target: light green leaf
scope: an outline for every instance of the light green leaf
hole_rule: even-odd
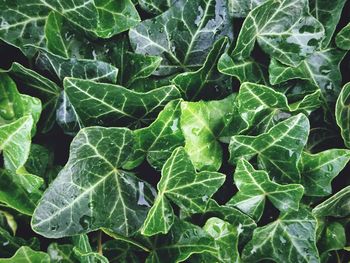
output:
[[[237,18],[246,17],[251,10],[252,10],[259,5],[266,1],[267,0],[228,0],[228,11],[231,16]]]
[[[90,232],[103,227],[113,232],[128,236],[136,232],[143,223],[152,201],[152,194],[153,188],[138,178],[134,174],[118,169],[124,165],[132,154],[132,149],[134,142],[131,130],[123,128],[112,128],[93,127],[82,129],[74,139],[70,149],[70,157],[66,165],[44,194],[32,217],[32,229],[44,236],[54,238],[69,236]]]
[[[160,235],[155,241],[153,245],[154,248],[146,260],[146,263],[162,263],[163,259],[167,259],[167,262],[171,263],[175,263],[182,262],[189,258],[192,254],[209,253],[217,253],[217,252],[214,246],[214,241],[211,236],[199,227],[191,224],[187,222],[183,221],[177,219],[167,235]]]
[[[210,170],[215,171],[220,168],[222,161],[222,149],[218,139],[221,135],[227,123],[231,120],[234,106],[235,93],[222,100],[214,101],[184,102],[181,103],[181,118],[180,122],[182,131],[185,138],[185,148],[197,170]]]
[[[325,39],[323,40],[322,47],[327,47],[331,41],[333,35],[337,25],[340,19],[343,8],[347,0],[336,0],[332,1],[322,0],[310,0],[310,11],[313,16],[319,21],[323,24],[325,31]]]
[[[28,69],[17,63],[13,63],[10,69],[6,72],[15,80],[19,87],[23,87],[21,91],[31,95],[37,97],[41,100],[42,104],[42,111],[41,118],[38,125],[40,130],[44,133],[48,132],[52,127],[54,125],[56,108],[58,102],[58,98],[60,93],[60,89],[55,83],[44,77],[32,70]]]
[[[141,93],[129,90],[121,86],[115,85],[98,83],[88,80],[83,80],[71,78],[65,78],[64,83],[65,91],[79,119],[84,126],[101,125],[116,126],[141,127],[153,121],[164,106],[170,101],[180,97],[179,91],[172,85],[159,88],[146,93]]]
[[[233,52],[233,57],[238,60],[242,60],[249,57],[254,47],[256,40],[264,52],[283,63],[292,66],[297,66],[301,61],[309,56],[319,47],[324,36],[324,29],[321,23],[309,14],[308,1],[304,0],[293,1],[289,0],[270,0],[265,2],[250,12],[244,22],[238,37],[236,46]]]
[[[312,212],[317,217],[331,216],[334,217],[345,217],[350,215],[350,205],[349,207],[350,199],[350,186],[347,186],[320,204],[315,207]]]
[[[187,72],[180,74],[176,75],[176,77],[172,79],[172,83],[176,85],[182,93],[184,98],[188,100],[196,100],[201,99],[216,98],[221,97],[227,95],[231,93],[229,82],[227,78],[219,73],[217,69],[217,63],[220,56],[226,49],[228,42],[228,38],[222,38],[216,42],[211,50],[208,55],[202,67],[196,71],[192,72]]]
[[[270,79],[271,84],[275,85],[293,79],[302,79],[307,81],[317,89],[321,89],[323,101],[328,102],[334,102],[339,94],[342,76],[340,70],[340,64],[346,52],[331,48],[315,52],[310,56],[304,60],[296,67],[291,67],[284,65],[276,60],[272,59],[269,67]]]
[[[137,26],[129,31],[129,35],[132,46],[136,53],[153,55],[163,57],[162,64],[156,72],[159,75],[167,75],[188,69],[197,69],[202,66],[214,42],[224,36],[228,36],[232,37],[232,25],[229,20],[227,13],[226,4],[223,0],[179,0],[167,11],[156,17],[142,22]]]
[[[39,69],[49,72],[54,76],[59,78],[62,82],[65,77],[71,77],[83,79],[88,79],[92,81],[115,83],[117,82],[118,69],[111,65],[102,61],[61,57],[43,49],[38,48],[39,53],[36,59],[36,64]]]
[[[232,137],[229,145],[230,157],[230,162],[236,165],[240,158],[243,158],[249,160],[257,155],[260,168],[265,169],[269,174],[270,178],[277,182],[286,183],[298,183],[300,180],[300,175],[297,165],[300,159],[302,150],[306,143],[309,132],[310,126],[308,119],[304,114],[299,114],[283,121],[274,126],[266,133],[256,136],[251,136],[237,135]]]
[[[350,91],[350,83],[346,83],[348,84],[345,84],[341,91],[337,100],[336,105],[335,113],[337,125],[340,127],[341,131],[341,135],[343,139],[344,143],[347,148],[350,148],[350,124],[349,117],[348,117],[350,113],[350,103],[349,99]]]
[[[350,151],[341,149],[331,149],[315,154],[310,154],[306,152],[303,152],[300,160],[299,167],[301,175],[301,183],[305,189],[305,195],[310,196],[326,196],[332,193],[332,189],[331,184],[332,180],[341,172],[350,159]]]
[[[267,74],[265,66],[251,59],[238,60],[234,61],[232,57],[228,53],[224,53],[220,58],[218,62],[218,68],[219,72],[228,75],[236,77],[241,83],[246,82],[251,82],[255,83],[268,84]]]
[[[208,200],[218,189],[223,183],[225,179],[225,175],[214,172],[205,172],[196,173],[195,169],[189,158],[189,156],[183,147],[178,147],[173,153],[169,159],[165,163],[162,169],[162,176],[160,181],[157,186],[158,190],[158,194],[152,207],[149,212],[141,230],[142,235],[150,236],[159,233],[167,234],[174,222],[174,213],[170,203],[170,200],[180,207],[180,208],[192,213],[205,210]]]
[[[15,171],[23,166],[27,160],[29,155],[31,140],[31,132],[33,125],[33,118],[29,115],[25,115],[27,116],[22,117],[15,121],[8,124],[2,125],[0,128],[0,149],[3,153],[4,159],[4,164],[6,168],[10,170]]]
[[[73,237],[75,245],[73,249],[73,251],[77,258],[79,258],[80,262],[81,263],[109,263],[109,261],[102,255],[96,252],[93,252],[90,245],[89,240],[87,235],[83,234],[84,235],[80,235],[77,237]]]
[[[348,23],[337,35],[335,41],[336,39],[336,43],[337,47],[338,47],[344,50],[350,50],[350,23]]]
[[[177,1],[175,0],[140,0],[138,1],[141,7],[148,12],[152,13],[153,14],[160,14],[164,12],[165,11]]]
[[[32,175],[21,174],[17,174],[11,170],[0,169],[0,202],[5,205],[14,209],[24,214],[28,215],[32,215],[37,203],[41,196],[41,192],[36,188],[40,187],[43,182],[41,181],[37,182],[38,178]]]
[[[185,142],[180,126],[181,106],[181,100],[175,100],[170,102],[169,102],[159,114],[156,120],[149,126],[145,128],[136,130],[134,131],[136,142],[134,147],[135,149],[135,153],[125,167],[129,169],[136,167],[143,161],[145,157],[150,165],[160,171],[165,162],[171,155],[173,151],[179,146],[183,146]]]
[[[304,193],[304,188],[298,184],[292,184],[284,185],[278,184],[270,180],[268,175],[265,171],[259,170],[255,170],[251,164],[243,159],[240,159],[237,164],[234,176],[234,180],[235,184],[240,191],[232,197],[226,205],[233,206],[239,209],[253,218],[258,221],[261,217],[264,211],[266,199],[267,199],[277,208],[282,212],[298,211],[299,207],[299,203]]]
[[[47,251],[50,257],[50,262],[53,263],[78,263],[78,260],[75,258],[73,250],[73,245],[67,244],[61,245],[57,243],[51,243],[48,248]]]
[[[244,262],[257,262],[264,259],[268,260],[272,260],[276,262],[303,262],[307,263],[314,262],[319,262],[319,257],[315,242],[316,236],[316,228],[317,224],[316,220],[308,210],[302,208],[298,211],[283,214],[274,222],[258,228],[254,231],[253,238],[245,247],[242,254],[242,258]]]
[[[49,255],[43,252],[35,251],[30,248],[31,247],[22,246],[22,247],[18,249],[16,253],[10,258],[2,258],[0,259],[0,263],[14,263],[12,262],[21,263],[46,263],[50,262],[50,258]]]
[[[321,237],[318,243],[319,250],[322,254],[320,255],[326,257],[327,252],[337,250],[343,249],[345,247],[346,243],[346,235],[345,230],[343,225],[337,222],[332,222],[327,224],[321,235]]]

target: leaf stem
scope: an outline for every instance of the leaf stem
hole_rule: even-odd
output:
[[[98,253],[102,256],[103,256],[102,245],[102,231],[98,231],[98,237],[97,235],[98,245]]]

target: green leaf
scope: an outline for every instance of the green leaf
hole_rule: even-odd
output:
[[[180,97],[179,91],[173,86],[165,86],[155,90],[145,93],[141,93],[129,90],[121,86],[98,83],[88,80],[83,80],[71,78],[65,78],[64,83],[65,91],[81,122],[84,126],[99,125],[118,126],[139,127],[152,122],[163,107],[170,101]]]
[[[15,172],[3,169],[0,169],[0,202],[5,205],[14,209],[24,214],[28,215],[32,215],[37,203],[41,196],[41,192],[37,189],[38,183],[36,182],[37,178],[33,176],[29,175],[21,174],[16,174]]]
[[[303,152],[300,160],[299,167],[301,175],[301,183],[305,189],[305,195],[310,196],[326,196],[332,193],[332,189],[331,184],[333,179],[344,169],[345,165],[349,162],[350,158],[350,150],[335,149],[331,149],[315,154],[310,154],[306,152]]]
[[[302,186],[297,184],[280,185],[270,180],[268,174],[264,171],[258,170],[260,171],[255,170],[251,164],[243,159],[238,161],[234,176],[234,181],[239,191],[236,195],[235,194],[226,205],[234,206],[258,221],[261,217],[264,211],[266,198],[277,208],[282,212],[298,211],[299,207],[299,203],[303,195],[304,190]]]
[[[182,131],[185,138],[185,148],[197,170],[209,170],[216,171],[220,168],[222,161],[222,149],[218,139],[221,135],[226,125],[231,119],[232,115],[230,114],[234,108],[235,93],[224,99],[216,101],[182,102],[181,105],[181,118],[180,122]]]
[[[322,0],[310,0],[310,12],[317,20],[321,22],[324,27],[325,31],[325,39],[323,40],[322,47],[327,47],[331,41],[333,35],[337,25],[340,19],[343,8],[347,0],[336,0],[332,1]]]
[[[79,235],[78,237],[74,237],[74,243],[76,244],[73,249],[74,254],[78,257],[81,263],[90,263],[96,262],[105,263],[109,263],[109,262],[104,256],[92,251],[89,241],[88,236],[84,234],[85,235]]]
[[[132,263],[140,263],[143,261],[142,260],[136,252],[140,252],[140,249],[130,243],[125,242],[118,240],[109,240],[103,244],[103,255],[107,258],[108,258],[110,262]]]
[[[341,88],[340,86],[342,77],[340,71],[340,63],[344,57],[345,53],[346,52],[331,48],[315,52],[310,56],[304,60],[296,67],[291,67],[284,65],[276,60],[272,59],[269,67],[270,79],[271,84],[275,85],[293,79],[302,79],[307,81],[316,89],[320,89],[322,93],[322,97],[325,102],[334,102],[339,94]]]
[[[308,210],[302,208],[298,211],[282,214],[276,221],[261,227],[257,228],[254,232],[252,240],[246,245],[243,251],[242,256],[243,261],[248,262],[257,262],[264,259],[274,260],[276,262],[303,262],[307,263],[312,262],[319,262],[319,258],[315,242],[316,236],[316,228],[317,224],[316,220]]]
[[[54,159],[53,153],[47,148],[41,145],[37,144],[31,144],[30,151],[28,158],[24,166],[27,172],[38,176],[42,178],[46,178],[46,173],[48,169],[53,163],[53,157]]]
[[[66,165],[44,194],[32,217],[32,229],[44,236],[54,238],[69,236],[90,232],[103,227],[113,232],[127,236],[131,235],[139,229],[144,220],[152,202],[152,194],[153,188],[138,178],[132,173],[119,170],[127,161],[132,154],[132,148],[134,141],[131,130],[123,128],[112,128],[93,127],[82,129],[74,139],[70,149],[70,157]]]
[[[53,263],[76,263],[78,262],[74,255],[73,249],[73,245],[68,244],[60,245],[56,243],[51,243],[48,248],[47,251],[50,257],[50,262]]]
[[[2,258],[0,259],[0,263],[10,263],[14,262],[19,263],[45,263],[50,262],[50,258],[49,255],[43,252],[33,251],[30,247],[22,246],[22,247],[18,249],[16,253],[10,258]]]
[[[108,38],[114,35],[127,30],[139,23],[140,19],[138,14],[131,0],[121,0],[117,2],[112,2],[105,0],[93,0],[87,1],[75,0],[62,3],[57,0],[44,0],[43,3],[51,9],[56,11],[77,25],[101,38]]]
[[[350,122],[349,122],[350,104],[349,98],[350,92],[350,83],[346,83],[348,84],[345,84],[341,91],[337,100],[336,105],[335,113],[337,125],[340,127],[341,131],[341,135],[345,144],[347,148],[350,148]]]
[[[196,173],[195,169],[189,158],[189,156],[183,147],[178,147],[173,153],[169,159],[165,163],[162,169],[162,176],[160,181],[157,186],[158,190],[158,194],[152,207],[149,212],[141,230],[142,235],[150,236],[159,233],[167,234],[174,222],[174,213],[170,203],[171,200],[182,209],[186,210],[192,213],[205,210],[208,200],[218,189],[223,183],[225,179],[225,175],[214,172],[204,172]]]
[[[167,11],[156,17],[148,20],[143,21],[137,26],[129,31],[129,35],[132,46],[136,53],[153,55],[163,57],[162,64],[156,72],[159,75],[167,75],[188,69],[197,69],[201,67],[214,42],[224,36],[232,37],[232,27],[227,14],[226,3],[222,0],[179,0]]]
[[[343,225],[337,222],[332,222],[328,224],[327,225],[323,232],[319,241],[318,242],[318,246],[320,251],[323,255],[330,251],[339,250],[344,248],[346,244],[346,235],[345,230]]]
[[[317,217],[331,216],[334,217],[345,217],[350,215],[350,209],[349,205],[350,199],[350,186],[347,186],[320,204],[315,207],[312,212]]]
[[[267,0],[228,0],[228,8],[229,14],[233,17],[237,18],[246,17],[252,9],[253,9],[259,5],[266,1]]]
[[[174,100],[169,102],[159,114],[156,120],[149,126],[145,128],[136,130],[134,131],[136,142],[134,148],[135,152],[131,159],[124,167],[130,169],[139,165],[143,161],[145,157],[150,165],[160,171],[165,162],[171,155],[173,151],[179,146],[183,146],[185,142],[180,126],[181,106],[181,100]]]
[[[338,47],[344,50],[350,50],[350,23],[348,23],[337,35],[335,40],[336,42],[337,47]]]
[[[267,74],[265,66],[251,59],[238,60],[234,61],[232,57],[228,53],[224,53],[220,58],[218,62],[218,68],[219,72],[228,75],[236,77],[241,83],[246,82],[251,82],[255,83],[268,84]]]
[[[142,8],[148,12],[155,14],[160,14],[167,10],[170,6],[174,4],[177,0],[139,0],[139,3]]]
[[[230,163],[235,164],[242,158],[249,160],[257,155],[260,167],[266,170],[274,181],[285,183],[298,183],[300,180],[300,175],[297,165],[300,159],[302,150],[306,143],[309,132],[309,122],[307,118],[304,114],[299,114],[283,121],[274,126],[266,133],[256,136],[237,135],[232,137],[229,145],[230,157]]]
[[[238,37],[236,46],[233,52],[234,58],[238,60],[242,60],[250,56],[256,41],[264,51],[273,58],[277,59],[283,63],[290,66],[297,66],[301,61],[309,56],[320,46],[324,36],[324,29],[321,23],[309,14],[308,1],[306,0],[295,1],[285,0],[280,1],[274,0],[270,0],[265,2],[250,12],[244,22]]]
[[[228,38],[222,38],[216,42],[207,57],[202,67],[196,71],[192,72],[187,72],[180,74],[176,75],[176,77],[172,79],[172,83],[176,85],[182,93],[184,98],[188,100],[196,100],[201,98],[205,98],[204,99],[221,97],[227,95],[231,93],[227,86],[228,78],[220,74],[217,69],[217,63],[220,56],[225,50],[228,43]]]
[[[37,97],[41,100],[42,104],[42,111],[41,118],[38,125],[41,131],[44,133],[48,132],[54,124],[55,120],[55,113],[57,105],[60,92],[60,88],[53,82],[48,79],[29,69],[28,69],[17,63],[13,63],[10,69],[6,72],[15,80],[19,87],[23,87],[21,91],[31,95]]]
[[[191,255],[201,253],[217,253],[217,252],[214,246],[214,241],[211,236],[199,227],[184,221],[176,220],[173,226],[170,231],[167,235],[160,235],[155,241],[153,245],[154,248],[146,260],[147,263],[161,263],[163,259],[167,259],[168,263],[173,263],[182,262],[189,258]]]
[[[62,81],[66,77],[71,77],[84,79],[88,79],[92,81],[115,83],[117,82],[118,69],[111,65],[102,61],[82,59],[70,58],[66,58],[58,56],[49,52],[44,49],[38,48],[39,54],[36,59],[36,65],[42,70],[49,72]]]
[[[22,117],[15,121],[8,124],[2,125],[0,131],[0,149],[3,153],[4,159],[4,164],[6,168],[10,170],[15,171],[23,166],[27,160],[29,155],[31,140],[31,132],[33,125],[33,118],[29,115]]]
[[[24,54],[30,58],[32,58],[36,51],[32,48],[26,48],[25,45],[29,44],[33,44],[37,46],[45,46],[44,30],[45,20],[50,10],[41,0],[34,0],[29,2],[25,0],[19,0],[15,2],[11,0],[4,0],[0,2],[0,38],[10,44],[19,48]]]
[[[210,236],[214,238],[214,246],[217,250],[217,254],[215,256],[219,262],[226,262],[231,263],[236,262],[240,262],[240,258],[238,250],[238,239],[240,234],[239,229],[228,223],[218,218],[213,217],[209,219],[206,223],[203,228]],[[204,261],[206,258],[204,254]]]

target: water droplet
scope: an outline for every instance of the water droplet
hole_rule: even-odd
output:
[[[5,241],[7,242],[3,242],[3,244],[1,245],[6,246],[9,244],[9,241]]]
[[[92,201],[88,203],[88,207],[91,209],[93,209],[95,207],[95,203],[96,202]]]

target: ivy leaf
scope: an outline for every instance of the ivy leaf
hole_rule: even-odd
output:
[[[31,263],[33,262],[38,263],[45,263],[50,262],[50,258],[49,255],[43,252],[35,251],[31,249],[32,248],[26,246],[22,246],[22,247],[18,249],[16,253],[10,258],[2,258],[0,259],[0,263],[9,263],[13,262],[22,263]]]
[[[268,84],[267,73],[265,66],[251,59],[238,60],[234,61],[232,57],[228,53],[224,53],[220,58],[218,62],[218,69],[220,73],[236,77],[241,83],[246,82],[259,83],[264,84]]]
[[[146,260],[147,263],[153,262],[158,263],[162,262],[162,259],[167,258],[170,263],[180,262],[184,261],[192,255],[200,253],[215,253],[217,252],[214,246],[214,242],[210,235],[203,230],[199,227],[184,221],[176,220],[173,226],[168,234],[159,236],[155,241],[153,245],[154,248]]]
[[[113,232],[128,236],[137,231],[143,222],[152,202],[152,194],[153,188],[138,178],[134,174],[118,169],[123,166],[131,155],[134,141],[131,131],[124,128],[112,128],[93,127],[82,129],[74,139],[70,149],[70,157],[66,165],[44,194],[32,217],[32,229],[44,236],[54,238],[69,236],[90,232],[103,227]],[[98,206],[102,202],[104,206]]]
[[[337,125],[339,126],[341,131],[341,135],[345,144],[347,148],[350,148],[350,128],[349,124],[350,124],[348,116],[349,116],[350,110],[349,104],[350,104],[349,100],[350,90],[350,83],[347,83],[342,89],[337,100],[336,105],[335,113]]]
[[[322,252],[321,255],[321,259],[323,258],[327,258],[328,256],[328,252],[331,251],[339,250],[344,248],[346,244],[346,235],[345,230],[343,225],[337,222],[332,222],[327,224],[321,235],[321,237],[319,241],[318,242],[319,251]]]
[[[276,221],[261,227],[257,228],[254,232],[252,240],[246,245],[243,251],[242,256],[243,261],[248,262],[257,262],[264,259],[273,260],[277,262],[319,262],[319,258],[315,242],[316,240],[316,228],[317,224],[316,220],[309,211],[302,207],[300,210],[282,214]]]
[[[97,83],[89,80],[85,80],[70,78],[65,78],[64,83],[65,91],[81,122],[84,126],[101,125],[117,126],[124,125],[130,127],[140,127],[154,120],[161,109],[170,101],[180,97],[179,91],[172,85],[159,88],[146,93],[141,93],[129,90],[121,86],[108,84]]]
[[[32,70],[28,69],[17,63],[13,63],[10,69],[6,72],[15,80],[19,87],[23,87],[21,90],[27,94],[37,97],[41,100],[42,104],[42,111],[41,118],[38,125],[41,131],[44,133],[48,132],[54,124],[55,120],[55,113],[60,93],[60,89],[55,83],[44,77]]]
[[[135,144],[135,152],[133,156],[125,166],[125,168],[131,169],[139,165],[143,161],[145,157],[150,165],[160,171],[165,162],[171,155],[173,151],[179,146],[183,146],[185,142],[180,126],[181,106],[181,100],[174,100],[169,102],[159,114],[156,120],[149,126],[145,128],[136,130],[134,131],[136,143]]]
[[[237,135],[232,137],[229,145],[230,157],[230,163],[235,164],[242,158],[248,160],[257,155],[259,164],[261,168],[266,169],[272,179],[278,182],[285,183],[294,183],[300,181],[300,175],[297,165],[300,159],[302,150],[306,143],[309,132],[309,122],[307,118],[304,114],[299,114],[283,121],[274,126],[266,133],[256,136]],[[288,162],[285,161],[287,158]]]
[[[141,263],[142,261],[137,253],[141,251],[141,249],[134,245],[130,243],[124,242],[120,240],[109,240],[103,244],[103,255],[107,258],[108,258],[110,262],[137,263]]]
[[[229,14],[233,17],[237,18],[246,17],[252,9],[253,9],[261,4],[267,0],[228,0],[228,8]]]
[[[172,83],[176,85],[182,93],[184,98],[188,100],[196,100],[200,98],[221,97],[223,92],[223,96],[229,94],[229,91],[227,87],[227,78],[218,73],[217,67],[217,63],[220,56],[225,50],[228,42],[228,38],[222,38],[216,42],[211,50],[208,55],[202,67],[196,71],[192,72],[187,72],[180,74],[176,75],[176,77],[172,79]]]
[[[350,215],[350,209],[349,205],[350,199],[350,186],[347,186],[320,204],[315,207],[312,211],[315,216],[318,217],[332,216],[333,217],[345,217],[349,215]]]
[[[142,235],[150,236],[159,233],[167,234],[174,221],[174,213],[170,203],[172,201],[181,208],[192,213],[205,210],[208,200],[218,189],[223,183],[225,179],[225,175],[214,172],[208,172],[204,171],[197,174],[188,154],[183,147],[178,147],[172,154],[170,158],[166,161],[162,169],[162,176],[160,181],[157,186],[158,190],[158,194],[152,207],[149,212],[141,230]]]
[[[251,164],[243,159],[241,159],[237,164],[234,176],[235,184],[240,191],[225,205],[234,206],[258,221],[261,217],[264,210],[266,197],[270,200],[272,204],[282,212],[298,211],[299,207],[299,203],[303,195],[304,190],[302,186],[297,184],[280,185],[270,180],[267,173],[264,171],[258,170],[260,171],[255,170]]]
[[[33,125],[33,118],[29,115],[25,115],[27,116],[22,117],[15,121],[8,124],[2,125],[0,131],[0,151],[2,151],[4,156],[4,164],[6,168],[10,170],[15,171],[23,166],[27,160],[29,155],[31,140],[31,132]]]
[[[75,245],[73,249],[74,254],[78,257],[81,263],[99,262],[102,263],[109,263],[109,261],[102,255],[98,253],[93,251],[90,245],[88,237],[85,233],[76,237],[73,237],[73,242],[74,240]]]
[[[231,113],[234,108],[235,93],[222,100],[215,101],[183,102],[181,104],[181,117],[180,124],[185,140],[185,148],[197,170],[210,170],[215,171],[220,168],[222,161],[222,149],[218,139],[221,135],[224,129],[226,124],[230,121],[232,117]]]
[[[177,0],[139,0],[139,3],[142,8],[148,12],[152,13],[153,14],[160,14],[167,10],[168,8],[174,4]]]
[[[270,79],[271,84],[275,85],[293,79],[304,79],[317,89],[321,89],[323,101],[328,102],[334,102],[340,91],[341,79],[342,79],[340,71],[340,63],[344,57],[345,53],[346,52],[331,48],[315,52],[310,56],[304,60],[296,67],[291,67],[284,65],[276,60],[272,59],[269,67]]]
[[[345,4],[346,0],[326,1],[328,0],[310,0],[310,12],[317,20],[321,22],[324,27],[325,31],[325,39],[323,40],[322,47],[327,47],[330,42],[340,18],[343,8]]]
[[[348,23],[337,35],[335,41],[336,39],[336,43],[337,47],[338,47],[344,50],[350,50],[350,23]]]
[[[232,26],[229,20],[226,10],[226,3],[222,0],[212,0],[208,1],[202,0],[179,0],[167,11],[156,17],[142,22],[137,26],[129,31],[129,35],[132,46],[136,53],[159,56],[163,58],[161,66],[155,73],[159,75],[168,75],[177,72],[189,69],[196,69],[201,67],[214,42],[224,36],[228,36],[232,37]]]
[[[36,59],[36,65],[42,70],[49,72],[62,81],[66,77],[71,77],[84,79],[88,79],[92,81],[115,83],[117,82],[118,69],[111,65],[102,61],[82,59],[70,58],[66,58],[58,56],[47,51],[43,49],[38,48],[39,54]]]
[[[297,66],[301,61],[309,56],[318,48],[319,48],[324,37],[324,29],[321,23],[309,14],[308,5],[308,0],[295,1],[285,0],[280,1],[270,0],[265,2],[250,12],[244,22],[238,37],[236,46],[233,52],[233,57],[238,60],[242,60],[249,57],[254,47],[256,40],[265,53],[289,66]]]
[[[50,257],[51,263],[59,263],[63,262],[72,263],[76,263],[78,262],[76,258],[75,257],[73,250],[73,245],[67,244],[59,245],[61,244],[55,243],[51,243],[48,248],[47,251]]]
[[[332,193],[332,189],[331,184],[332,180],[341,172],[350,159],[350,150],[335,149],[331,149],[315,154],[310,154],[306,152],[303,152],[300,160],[299,167],[301,174],[301,183],[305,189],[305,195],[310,196],[326,196]]]

